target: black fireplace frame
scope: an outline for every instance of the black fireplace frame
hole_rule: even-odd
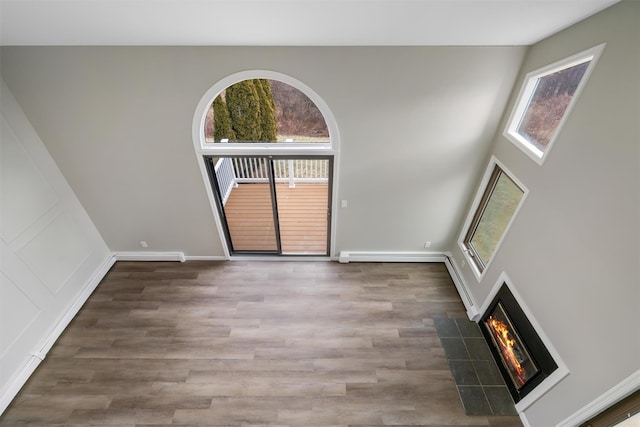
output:
[[[520,401],[554,371],[559,367],[517,300],[514,296],[506,282],[503,282],[500,288],[479,321],[479,325],[495,360],[515,403]],[[522,340],[530,356],[540,370],[521,387],[519,389],[513,382],[507,368],[503,362],[499,350],[494,343],[491,333],[485,323],[500,302],[510,320],[513,327]]]

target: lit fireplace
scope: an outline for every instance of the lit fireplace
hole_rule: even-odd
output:
[[[520,389],[532,378],[539,372],[539,370],[527,350],[525,346],[506,313],[502,304],[498,303],[494,311],[486,320],[486,325],[490,332],[493,343],[497,348],[502,362],[506,368],[511,380],[516,388]]]
[[[515,402],[520,400],[555,370],[557,365],[537,333],[506,284],[503,284],[481,320],[481,328]]]

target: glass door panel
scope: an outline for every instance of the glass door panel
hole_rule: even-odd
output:
[[[215,159],[210,159],[209,169],[216,187],[219,207],[226,224],[227,237],[231,252],[279,252],[279,242],[271,182],[271,172],[269,160],[262,158],[234,157],[222,157]]]
[[[327,255],[329,251],[330,208],[331,202],[330,181],[332,163],[330,158],[232,157],[207,158],[207,165],[225,229],[227,243],[231,253],[269,253],[291,255]]]
[[[297,158],[295,159],[280,159],[274,160],[274,167],[276,179],[276,196],[278,208],[278,219],[280,230],[282,253],[296,255],[328,255],[329,194],[329,183],[330,163],[329,159]]]

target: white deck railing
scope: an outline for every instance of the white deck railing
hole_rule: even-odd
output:
[[[214,167],[216,177],[221,194],[223,206],[225,205],[230,195],[233,188],[238,186],[232,163],[230,158],[219,158]]]
[[[269,181],[269,173],[268,158],[250,158],[238,157],[236,158],[220,158],[215,165],[215,171],[222,197],[223,204],[225,204],[233,188],[237,187],[239,183],[257,183]],[[329,175],[329,161],[325,159],[277,159],[273,161],[274,175],[276,182],[288,182],[290,188],[294,188],[296,183],[327,183]]]

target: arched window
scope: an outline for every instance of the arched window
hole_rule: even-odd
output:
[[[219,143],[224,140],[232,143],[255,142],[280,143],[288,142],[299,143],[329,143],[329,132],[323,115],[313,101],[300,90],[282,81],[269,79],[247,79],[231,85],[216,97],[207,111],[204,127],[204,138],[207,143]]]
[[[248,71],[238,73],[221,80],[205,93],[196,110],[193,125],[194,145],[205,184],[209,190],[209,197],[225,252],[226,257],[245,254],[332,256],[335,227],[332,214],[334,210],[334,163],[337,156],[338,134],[334,119],[324,101],[306,85],[286,75],[267,71]]]
[[[223,149],[219,144],[225,141],[224,151],[236,145],[244,145],[243,151],[254,149],[259,150],[275,143],[282,147],[289,145],[298,149],[311,145],[314,151],[320,148],[334,152],[337,147],[337,127],[326,104],[313,90],[301,82],[281,73],[255,70],[238,73],[221,80],[209,89],[198,105],[194,119],[194,140],[199,151]],[[247,147],[247,143],[251,143],[251,147]]]

